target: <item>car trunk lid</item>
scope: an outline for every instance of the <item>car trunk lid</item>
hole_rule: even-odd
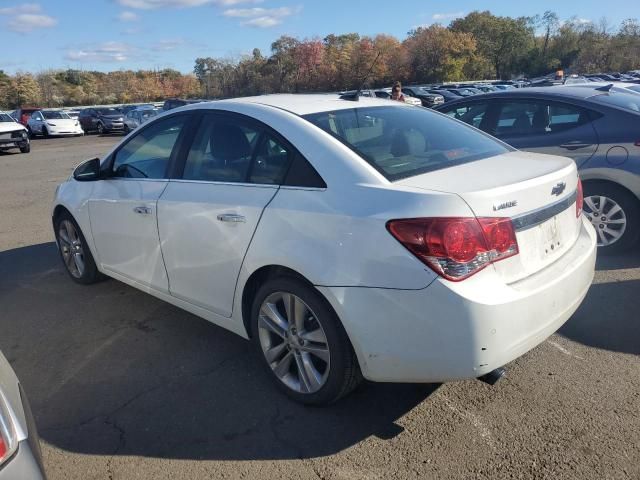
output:
[[[505,283],[512,283],[543,269],[558,259],[573,245],[579,234],[580,222],[576,215],[575,203],[578,178],[575,163],[568,158],[514,151],[497,156],[404,179],[396,183],[403,185],[457,194],[466,202],[477,217],[507,217],[512,218],[520,254],[495,263],[494,267]]]

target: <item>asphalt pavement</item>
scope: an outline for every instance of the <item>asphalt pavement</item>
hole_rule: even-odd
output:
[[[281,478],[307,479],[472,478],[640,479],[640,248],[630,255],[599,259],[595,281],[583,305],[561,330],[540,346],[507,366],[507,376],[493,387],[474,381],[436,385],[367,384],[334,406],[319,409],[296,405],[280,394],[260,370],[250,343],[195,316],[113,280],[86,287],[73,283],[64,272],[53,241],[49,206],[57,184],[65,179],[80,160],[105,154],[121,137],[91,136],[33,141],[31,154],[0,154],[0,347],[17,372],[30,399],[41,437],[45,466],[51,480],[136,479]]]

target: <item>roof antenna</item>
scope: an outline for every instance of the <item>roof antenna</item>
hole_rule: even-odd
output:
[[[607,85],[595,88],[597,91],[609,92],[614,85],[613,83]]]
[[[364,86],[376,63],[382,52],[379,50],[369,69],[367,73],[360,82],[359,86],[355,93],[346,94],[340,96],[340,99],[352,101],[359,101],[360,94]]]

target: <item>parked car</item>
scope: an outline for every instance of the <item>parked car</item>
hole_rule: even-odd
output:
[[[21,153],[30,153],[30,143],[27,129],[21,124],[15,121],[15,119],[8,114],[0,112],[0,151],[16,148],[18,148]]]
[[[11,116],[17,121],[26,127],[27,127],[28,121],[31,116],[33,112],[38,111],[42,109],[41,107],[22,107],[12,112]]]
[[[122,113],[117,109],[110,107],[96,107],[81,110],[78,119],[83,130],[88,133],[94,131],[100,134],[124,131],[124,118]]]
[[[384,382],[437,382],[485,376],[492,381],[502,372],[497,369],[539,344],[561,326],[579,306],[594,276],[596,233],[581,212],[582,196],[576,166],[569,158],[522,153],[469,126],[428,109],[380,99],[360,98],[357,103],[330,95],[273,95],[204,103],[156,117],[131,134],[102,159],[87,160],[57,189],[51,215],[62,261],[73,281],[87,285],[109,275],[252,340],[272,381],[294,399],[307,404],[327,404],[349,393],[363,378]]]
[[[44,137],[55,136],[80,136],[85,134],[77,119],[73,119],[65,112],[61,110],[41,110],[32,113],[27,125],[29,131],[31,136],[40,135]]]
[[[468,87],[460,88],[453,88],[443,87],[443,89],[445,89],[449,91],[462,97],[472,96],[475,95],[483,93],[482,91],[477,89]]]
[[[10,365],[0,351],[0,480],[30,479],[37,480],[44,480],[46,476],[43,466],[38,434],[29,403],[23,389]]]
[[[65,110],[65,112],[70,117],[77,120],[79,115],[79,110]]]
[[[640,122],[640,96],[624,93],[600,91],[582,86],[562,86],[547,88],[532,88],[485,95],[481,97],[465,99],[442,106],[438,110],[481,129],[522,150],[566,156],[572,158],[579,167],[585,194],[585,214],[598,231],[598,243],[603,254],[626,250],[635,245],[640,235],[640,172],[637,165],[640,160],[640,133],[637,127]]]
[[[117,108],[123,115],[126,115],[130,111],[142,108],[154,109],[156,107],[152,104],[129,104],[127,105],[121,105],[121,106]]]
[[[184,99],[175,98],[171,99],[167,99],[164,103],[163,110],[169,110],[186,105],[203,102],[205,100],[199,99]]]
[[[131,132],[129,131],[134,130],[144,123],[158,114],[158,110],[154,108],[139,108],[137,109],[131,110],[125,115],[124,120],[124,129],[126,133]]]
[[[591,82],[586,84],[574,85],[575,86],[579,86],[581,87],[594,89],[598,88],[616,92],[629,93],[633,94],[640,95],[640,85],[632,83],[620,82]]]
[[[437,88],[439,89],[431,88],[425,88],[427,92],[439,95],[443,97],[445,103],[462,98],[462,96],[445,89],[443,89]]]
[[[406,87],[402,87],[402,91],[404,95],[408,95],[416,98],[420,100],[422,106],[430,108],[440,104],[444,103],[444,97],[439,94],[430,93],[421,87],[417,86],[410,86]]]

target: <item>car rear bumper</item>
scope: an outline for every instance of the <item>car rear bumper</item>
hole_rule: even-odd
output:
[[[36,453],[32,449],[29,443],[25,440],[18,444],[18,449],[14,456],[7,461],[7,463],[0,468],[0,480],[45,480],[46,478],[44,471]]]
[[[439,278],[424,290],[400,290],[350,287],[318,287],[330,302],[341,319],[357,354],[363,374],[368,380],[391,382],[439,382],[479,377],[517,358],[542,342],[570,318],[585,297],[594,276],[596,252],[596,235],[591,226],[583,219],[580,233],[573,247],[553,264],[523,280],[508,285],[502,282],[493,268],[488,268],[461,282],[450,282]]]

